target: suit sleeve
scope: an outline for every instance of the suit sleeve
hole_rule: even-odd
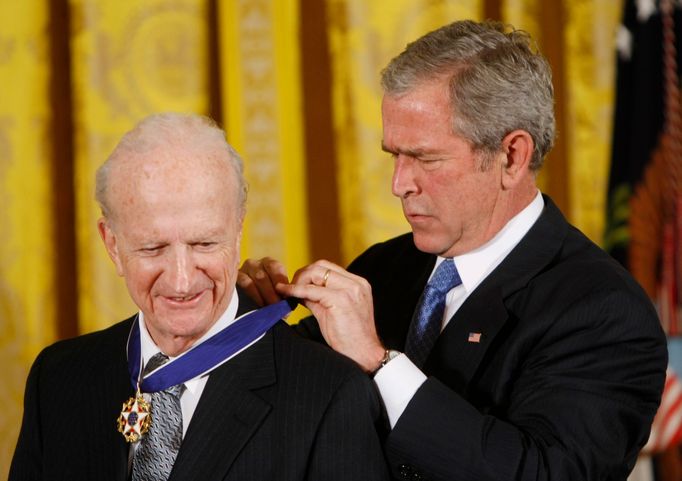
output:
[[[358,371],[343,382],[331,400],[323,417],[317,433],[306,480],[359,480],[376,481],[389,479],[388,469],[382,449],[376,423],[380,413],[378,398],[367,376]]]
[[[39,405],[39,392],[38,388],[42,355],[35,361],[30,371],[27,382],[24,399],[24,412],[22,424],[19,436],[9,472],[9,481],[29,481],[42,479],[41,419]]]
[[[422,479],[455,481],[516,480],[569,480],[626,479],[642,446],[646,442],[652,420],[660,400],[667,357],[664,340],[653,309],[643,299],[618,292],[601,292],[580,300],[551,321],[551,327],[526,348],[517,350],[518,360],[507,380],[511,386],[504,399],[478,399],[470,392],[466,399],[434,378],[427,380],[416,393],[388,437],[386,450],[393,475],[399,479]]]

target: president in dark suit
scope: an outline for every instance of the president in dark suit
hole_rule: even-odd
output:
[[[372,384],[353,362],[316,343],[301,338],[280,319],[283,311],[258,310],[236,320],[254,307],[248,299],[238,295],[235,285],[246,193],[240,158],[225,141],[224,133],[209,120],[195,115],[161,114],[146,118],[124,137],[97,175],[97,198],[104,213],[98,224],[103,241],[140,312],[136,315],[105,330],[57,343],[45,349],[34,362],[27,384],[23,424],[10,471],[10,481],[31,480],[310,480],[387,479],[388,473],[374,423],[381,410]]]
[[[270,302],[272,290],[261,271],[269,272],[280,294],[302,297],[319,322],[305,321],[300,328],[314,334],[318,327],[329,345],[355,360],[373,378],[383,400],[391,430],[384,447],[395,479],[459,481],[540,480],[625,480],[647,438],[663,387],[667,357],[665,340],[654,309],[642,290],[625,271],[565,220],[551,200],[539,193],[534,179],[556,136],[550,68],[526,34],[494,23],[461,21],[443,27],[413,42],[383,70],[383,149],[394,158],[393,192],[400,200],[413,232],[371,247],[345,269],[323,260],[299,270],[289,285],[281,269],[270,259],[245,263],[240,283],[259,299]]]

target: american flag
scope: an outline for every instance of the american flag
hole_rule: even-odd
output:
[[[475,343],[480,343],[481,337],[481,333],[477,332],[470,332],[468,336],[468,342]]]
[[[666,380],[664,389],[660,406],[653,422],[649,439],[642,451],[646,453],[655,453],[663,451],[682,440],[682,384],[680,380],[672,369],[668,368],[666,374]]]

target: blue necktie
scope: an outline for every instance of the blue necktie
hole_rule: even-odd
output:
[[[406,342],[405,353],[417,367],[421,368],[429,355],[441,330],[447,292],[462,283],[453,260],[449,258],[441,262],[431,279],[426,286],[422,295],[411,324]]]

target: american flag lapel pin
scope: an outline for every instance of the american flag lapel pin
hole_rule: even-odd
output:
[[[468,342],[473,343],[480,343],[482,334],[479,332],[470,332],[468,336]]]

